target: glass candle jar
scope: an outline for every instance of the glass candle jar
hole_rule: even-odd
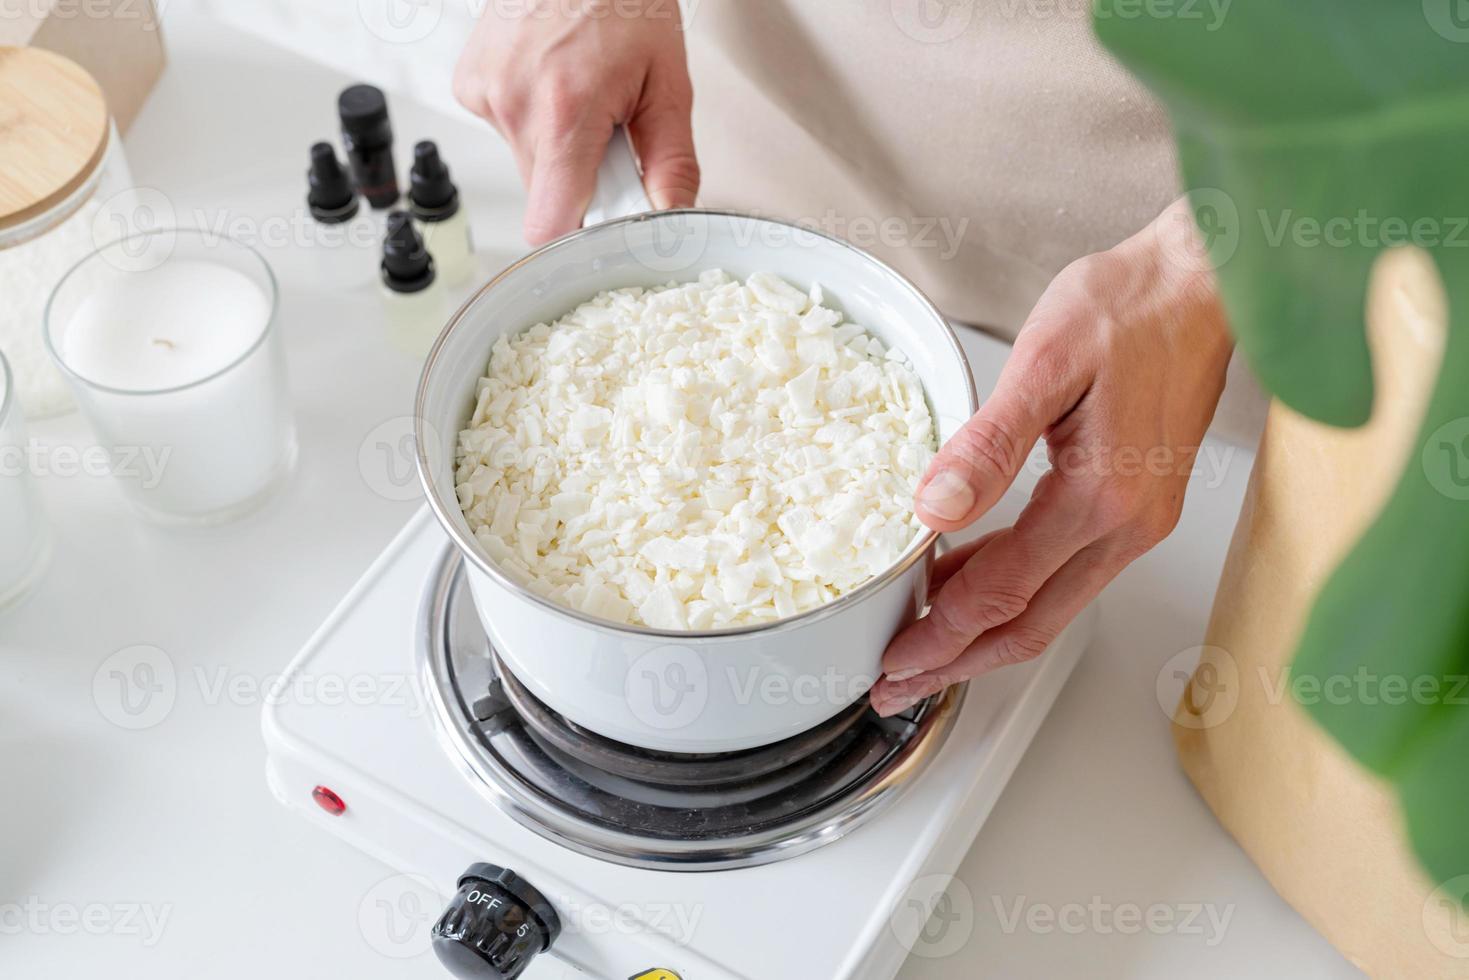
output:
[[[37,48],[0,47],[0,105],[5,105],[5,137],[0,140],[0,173],[9,177],[0,188],[0,346],[11,362],[11,396],[32,421],[68,411],[74,406],[65,381],[45,353],[40,326],[46,298],[70,266],[101,243],[120,236],[128,224],[150,219],[152,215],[134,213],[140,200],[127,193],[131,185],[126,158],[99,85],[84,69],[58,54]]]
[[[252,510],[286,479],[295,464],[297,440],[290,407],[284,347],[277,321],[277,285],[267,263],[256,250],[225,236],[197,229],[165,229],[122,238],[87,255],[58,283],[45,312],[45,339],[50,355],[67,377],[101,444],[113,454],[115,473],[131,503],[145,517],[161,523],[218,523]]]
[[[31,478],[29,449],[24,432],[24,424],[8,360],[0,353],[0,609],[18,601],[43,572],[50,549],[50,531]]]

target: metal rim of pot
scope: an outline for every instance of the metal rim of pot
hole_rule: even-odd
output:
[[[823,605],[782,619],[715,630],[681,631],[618,623],[595,617],[536,593],[489,561],[479,550],[478,543],[462,531],[436,491],[424,430],[429,381],[449,336],[460,329],[469,310],[484,296],[517,270],[590,235],[630,224],[684,215],[761,221],[818,237],[827,242],[859,254],[899,288],[911,294],[941,326],[944,337],[968,379],[969,414],[979,410],[978,394],[968,360],[951,325],[927,296],[906,277],[874,255],[834,235],[791,222],[722,209],[686,208],[636,214],[578,229],[535,250],[510,265],[473,293],[449,320],[426,357],[415,399],[414,425],[416,469],[429,506],[455,545],[479,570],[528,601],[600,631],[616,635],[681,640],[730,638],[802,627],[834,615],[869,598],[928,554],[940,533],[926,528],[895,563],[851,591]]]

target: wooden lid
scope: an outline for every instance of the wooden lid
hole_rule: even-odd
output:
[[[0,46],[0,232],[32,219],[61,204],[93,175],[105,156],[110,125],[106,101],[97,82],[85,69],[63,56],[38,48]]]

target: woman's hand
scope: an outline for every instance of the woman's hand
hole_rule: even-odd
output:
[[[969,526],[994,505],[1011,484],[1038,439],[1046,439],[1051,465],[1013,527],[997,531],[937,559],[929,613],[893,639],[884,657],[885,676],[870,693],[879,714],[893,714],[953,683],[1036,657],[1118,572],[1169,534],[1178,520],[1192,463],[1222,391],[1231,348],[1223,311],[1186,202],[1180,200],[1141,233],[1112,249],[1074,262],[1056,277],[1033,310],[990,399],[935,457],[916,493],[917,514],[926,525],[945,533]]]
[[[692,91],[686,63],[678,4],[661,0],[621,0],[614,4],[523,4],[517,16],[500,15],[495,4],[487,5],[461,55],[455,71],[454,90],[458,102],[496,127],[510,143],[530,195],[523,233],[534,245],[578,228],[593,192],[597,170],[616,124],[627,124],[639,155],[650,200],[658,208],[692,206],[700,179],[691,134]]]

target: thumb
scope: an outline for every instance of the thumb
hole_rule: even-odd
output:
[[[973,522],[994,506],[1012,484],[1035,444],[1052,424],[1067,412],[1073,400],[1068,386],[1059,385],[1044,372],[1034,370],[1033,359],[1017,350],[1008,362],[992,394],[973,417],[945,443],[931,463],[915,494],[916,515],[929,527],[944,532],[959,530]]]
[[[629,130],[643,169],[643,181],[651,203],[657,209],[693,207],[701,178],[693,143],[690,106],[683,101],[667,101],[641,109],[629,122]]]
[[[612,134],[612,123],[609,118],[603,125],[579,125],[551,134],[537,143],[531,167],[528,202],[523,233],[530,244],[538,245],[577,229],[592,197],[598,168]]]

